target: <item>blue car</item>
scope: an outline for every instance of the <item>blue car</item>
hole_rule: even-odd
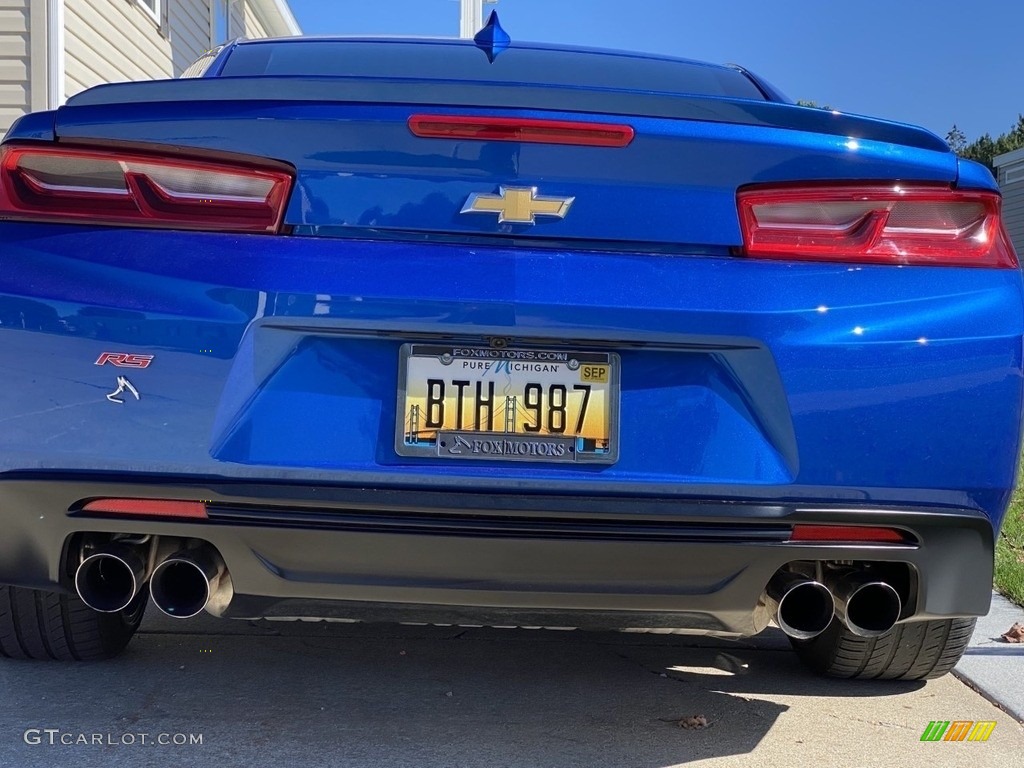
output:
[[[0,144],[0,585],[0,654],[14,658],[86,660],[118,655],[136,631],[148,602],[171,617],[304,618],[635,630],[738,637],[778,624],[810,669],[843,678],[925,679],[949,672],[990,603],[994,543],[1014,485],[1022,429],[1022,277],[1001,219],[999,190],[985,167],[957,158],[939,137],[916,127],[795,105],[750,71],[680,59],[511,41],[493,20],[475,40],[302,38],[229,43],[178,80],[99,86],[18,122]]]

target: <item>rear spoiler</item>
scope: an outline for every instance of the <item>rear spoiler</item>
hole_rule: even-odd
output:
[[[445,81],[416,79],[268,77],[262,76],[168,80],[100,85],[74,96],[58,111],[56,129],[59,136],[62,118],[73,124],[80,109],[162,103],[217,102],[401,104],[446,107],[543,110],[714,122],[796,130],[884,142],[949,153],[946,142],[931,132],[909,125],[795,105],[751,100],[645,92],[472,81]]]

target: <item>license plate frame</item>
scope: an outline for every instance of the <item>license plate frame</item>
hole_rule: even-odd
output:
[[[437,343],[408,343],[401,346],[399,356],[394,448],[398,456],[466,460],[529,462],[551,464],[611,464],[618,461],[621,360],[615,352],[528,347],[498,347]],[[479,419],[486,412],[491,429],[478,430],[464,415],[466,388]],[[493,401],[490,405],[477,404],[475,386],[496,381],[499,375],[503,386],[489,391]],[[564,424],[565,433],[549,433],[543,422],[539,431],[524,431],[527,421],[536,429],[537,419],[528,420],[524,414],[550,420],[551,429]],[[420,375],[427,369],[447,373],[449,377],[410,382],[410,372]],[[545,411],[545,393],[548,397],[547,408],[563,406],[561,415]],[[532,391],[534,403],[526,399],[526,386],[541,387]],[[510,406],[514,412],[511,421],[503,418]],[[463,424],[453,423],[453,407]],[[529,375],[544,381],[529,382]],[[470,384],[460,389],[457,384],[466,381]],[[450,398],[453,386],[458,399]],[[561,385],[561,393],[550,390]]]

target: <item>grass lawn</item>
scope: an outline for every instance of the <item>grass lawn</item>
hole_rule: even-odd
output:
[[[1024,467],[1022,467],[1021,478],[1014,493],[1010,508],[1003,523],[1001,535],[997,543],[995,562],[995,586],[998,591],[1018,604],[1024,606]]]

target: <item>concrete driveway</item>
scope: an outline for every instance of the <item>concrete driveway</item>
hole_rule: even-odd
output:
[[[189,766],[390,766],[443,767],[558,766],[663,768],[676,765],[737,766],[753,758],[758,766],[947,766],[1016,765],[1024,749],[1024,730],[1013,720],[952,676],[924,684],[847,683],[817,679],[802,671],[780,633],[768,631],[751,642],[701,641],[680,637],[544,631],[268,622],[227,622],[204,617],[184,622],[156,618],[151,614],[126,656],[114,662],[76,665],[0,662],[0,766]],[[998,723],[988,743],[919,742],[930,720],[994,720]],[[678,721],[700,715],[708,727],[683,729]]]

